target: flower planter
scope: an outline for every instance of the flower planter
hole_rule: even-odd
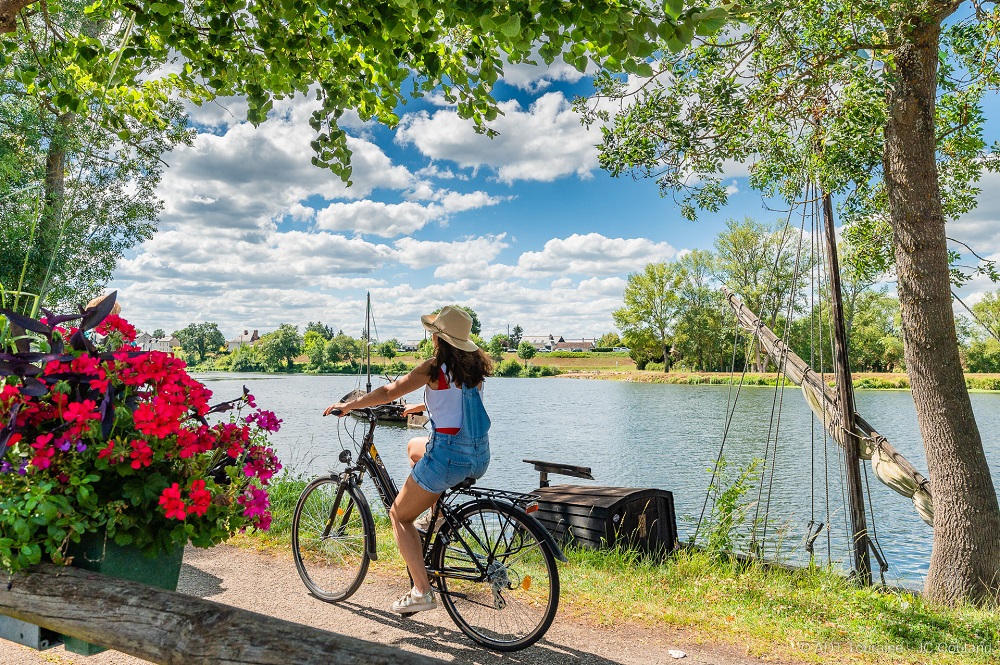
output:
[[[70,546],[68,555],[73,557],[72,566],[117,578],[148,584],[161,589],[176,590],[182,563],[183,547],[176,547],[173,551],[153,557],[147,557],[139,549],[132,546],[119,546],[104,533],[87,533],[81,538],[81,542]],[[70,636],[62,636],[66,650],[77,654],[89,656],[105,651],[107,649]]]

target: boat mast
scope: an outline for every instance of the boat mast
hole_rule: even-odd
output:
[[[367,374],[366,393],[371,393],[371,364],[370,360],[371,342],[371,338],[370,317],[371,311],[370,292],[366,292],[367,297],[366,314],[365,341]]]
[[[856,418],[854,392],[847,350],[848,346],[842,297],[839,263],[833,217],[832,198],[830,192],[822,191],[822,202],[827,262],[830,279],[830,298],[833,332],[834,367],[838,394],[838,406],[841,412],[845,455],[845,471],[847,478],[854,556],[855,573],[862,584],[870,586],[872,579],[863,491],[861,484],[859,442],[856,433]]]

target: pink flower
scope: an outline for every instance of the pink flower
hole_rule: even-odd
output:
[[[153,456],[153,452],[146,441],[139,439],[129,442],[132,449],[129,457],[133,460],[130,467],[137,469],[150,466]]]
[[[199,516],[203,516],[207,511],[211,503],[212,493],[206,489],[204,480],[199,479],[192,482],[189,494],[191,501],[190,513]]]

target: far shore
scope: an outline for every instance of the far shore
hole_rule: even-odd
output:
[[[761,374],[757,373],[725,372],[710,372],[623,370],[564,370],[558,378],[566,378],[619,381],[641,383],[684,385],[726,385],[742,383],[746,386],[775,386],[778,380],[775,372]],[[853,383],[855,388],[861,390],[871,389],[878,390],[910,390],[910,379],[906,373],[866,373],[853,374]],[[1000,373],[966,373],[966,384],[970,391],[996,392],[1000,390]],[[828,373],[828,383],[833,384],[833,373]],[[792,385],[790,381],[784,379],[785,384]]]

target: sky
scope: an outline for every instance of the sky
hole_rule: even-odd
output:
[[[685,221],[671,198],[662,198],[654,181],[611,177],[598,166],[599,127],[585,128],[571,106],[574,97],[592,92],[592,80],[560,62],[551,67],[511,66],[494,91],[504,112],[493,125],[501,134],[492,139],[477,133],[441,99],[422,99],[401,109],[399,125],[394,129],[346,117],[353,167],[351,188],[331,172],[312,166],[308,119],[316,102],[303,96],[276,102],[267,122],[256,128],[245,121],[246,103],[232,98],[187,109],[198,134],[190,147],[182,146],[164,157],[168,165],[157,193],[165,202],[156,234],[121,261],[109,288],[118,289],[125,316],[142,330],[176,330],[194,322],[216,322],[228,340],[246,330],[269,331],[286,322],[303,327],[315,320],[357,336],[363,327],[365,294],[370,291],[379,339],[412,340],[423,336],[418,317],[449,303],[470,306],[478,313],[486,338],[520,324],[526,335],[560,335],[566,338],[597,337],[613,329],[612,312],[621,306],[627,276],[651,262],[675,260],[684,250],[710,249],[727,219],[748,216],[770,223],[784,216],[766,208],[761,196],[747,187],[745,166],[735,164],[727,172],[731,202],[720,214],[702,213],[697,222]],[[983,256],[1000,259],[1000,175],[986,174],[979,209],[950,225],[948,234],[969,244]],[[977,279],[960,292],[970,305],[995,285]],[[1000,138],[1000,125],[990,120],[990,141]],[[991,99],[986,115],[993,118],[1000,105]]]

